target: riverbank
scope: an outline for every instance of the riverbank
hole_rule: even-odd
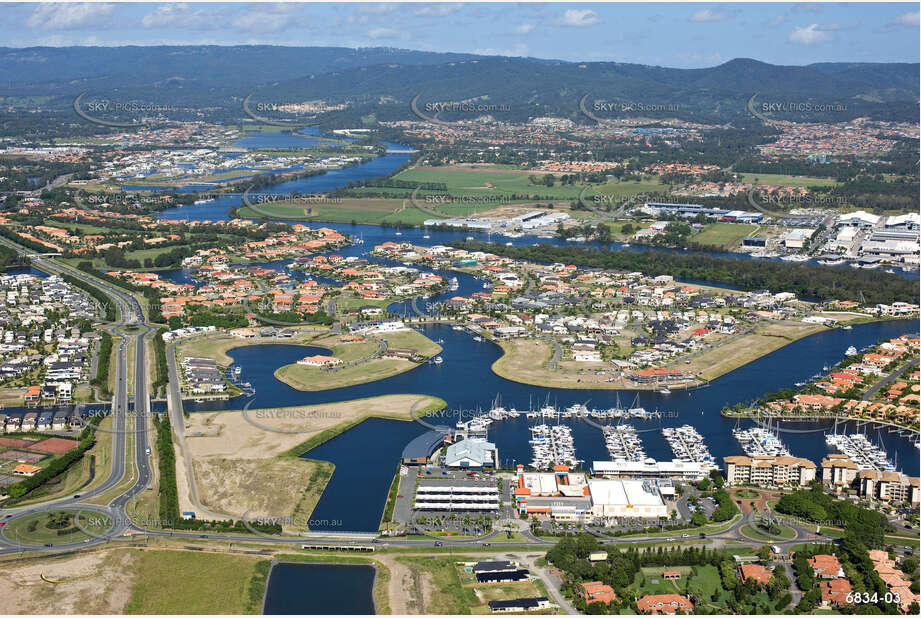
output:
[[[341,336],[322,337],[311,340],[309,345],[331,347],[331,355],[341,360],[344,365],[355,364],[338,369],[328,370],[321,367],[298,364],[288,364],[277,369],[274,374],[277,379],[298,390],[305,391],[321,391],[357,385],[392,377],[418,367],[419,363],[408,359],[386,357],[385,351],[382,356],[368,358],[380,348],[375,338],[385,342],[387,350],[412,350],[421,358],[431,358],[442,351],[441,346],[415,330],[378,334],[361,343],[345,343]]]
[[[211,510],[238,519],[248,513],[250,517],[285,517],[290,519],[289,532],[307,530],[312,513],[334,471],[334,464],[299,457],[304,453],[371,417],[408,420],[415,405],[420,414],[443,407],[445,402],[434,397],[415,395],[388,395],[378,397],[321,405],[251,410],[195,413],[189,417],[185,431],[188,453],[191,458],[201,505]],[[188,495],[188,481],[184,478],[179,482],[181,510],[197,510]],[[184,477],[184,466],[177,466],[177,475]]]
[[[221,332],[215,332],[180,340],[177,345],[177,353],[180,358],[196,356],[213,358],[217,364],[225,367],[230,366],[235,361],[226,353],[236,348],[254,345],[275,344],[281,344],[285,345],[300,344],[308,345],[312,339],[329,333],[328,329],[321,329],[313,327],[296,326],[290,328],[296,332],[291,338],[263,337],[248,339],[237,337]]]
[[[492,366],[492,371],[503,378],[525,384],[555,388],[648,391],[658,390],[662,386],[657,384],[638,384],[612,372],[610,363],[568,361],[556,357],[552,344],[539,339],[510,339],[494,341],[503,349],[503,354]],[[696,376],[693,380],[668,384],[671,389],[692,388],[724,375],[803,338],[830,329],[822,325],[797,322],[772,322],[756,325],[751,332],[727,339],[727,343],[717,345],[692,354],[678,357],[664,366],[677,369],[690,376]],[[558,369],[550,369],[555,362]]]

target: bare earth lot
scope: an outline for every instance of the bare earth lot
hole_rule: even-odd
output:
[[[440,403],[435,398],[417,395],[390,395],[376,398],[329,404],[262,410],[215,412],[193,414],[187,422],[186,442],[191,455],[201,502],[211,510],[237,518],[247,512],[267,516],[290,516],[297,510],[298,520],[307,518],[332,472],[332,466],[286,455],[288,451],[326,430],[354,423],[371,416],[409,419],[412,406],[418,403],[418,409]],[[195,510],[189,499],[184,464],[177,459],[177,478],[181,510]]]

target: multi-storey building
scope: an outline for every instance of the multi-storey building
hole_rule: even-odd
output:
[[[808,459],[788,456],[730,456],[724,457],[724,461],[727,483],[731,485],[748,484],[764,486],[805,486],[816,478],[816,465]]]

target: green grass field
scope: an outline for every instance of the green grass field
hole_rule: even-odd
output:
[[[741,182],[782,186],[794,186],[807,187],[811,186],[822,187],[827,187],[838,186],[840,183],[831,178],[826,178],[777,174],[764,174],[743,173],[739,174]]]
[[[705,229],[691,236],[690,241],[702,244],[716,246],[729,249],[741,243],[742,239],[751,235],[759,227],[756,225],[729,223],[713,223],[708,225]]]
[[[125,614],[256,614],[260,612],[269,562],[258,557],[182,551],[145,551],[132,554],[132,569],[139,574],[133,587],[130,600],[125,609]]]
[[[103,534],[113,525],[109,516],[89,510],[68,509],[64,510],[37,513],[16,519],[5,526],[2,531],[4,536],[13,542],[31,545],[43,545],[47,544],[58,545],[81,542]]]

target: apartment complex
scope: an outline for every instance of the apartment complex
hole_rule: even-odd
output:
[[[742,456],[735,456],[723,457],[727,483],[731,485],[750,484],[762,486],[803,486],[807,485],[816,478],[816,464],[807,459],[789,456],[765,456],[752,457]]]

